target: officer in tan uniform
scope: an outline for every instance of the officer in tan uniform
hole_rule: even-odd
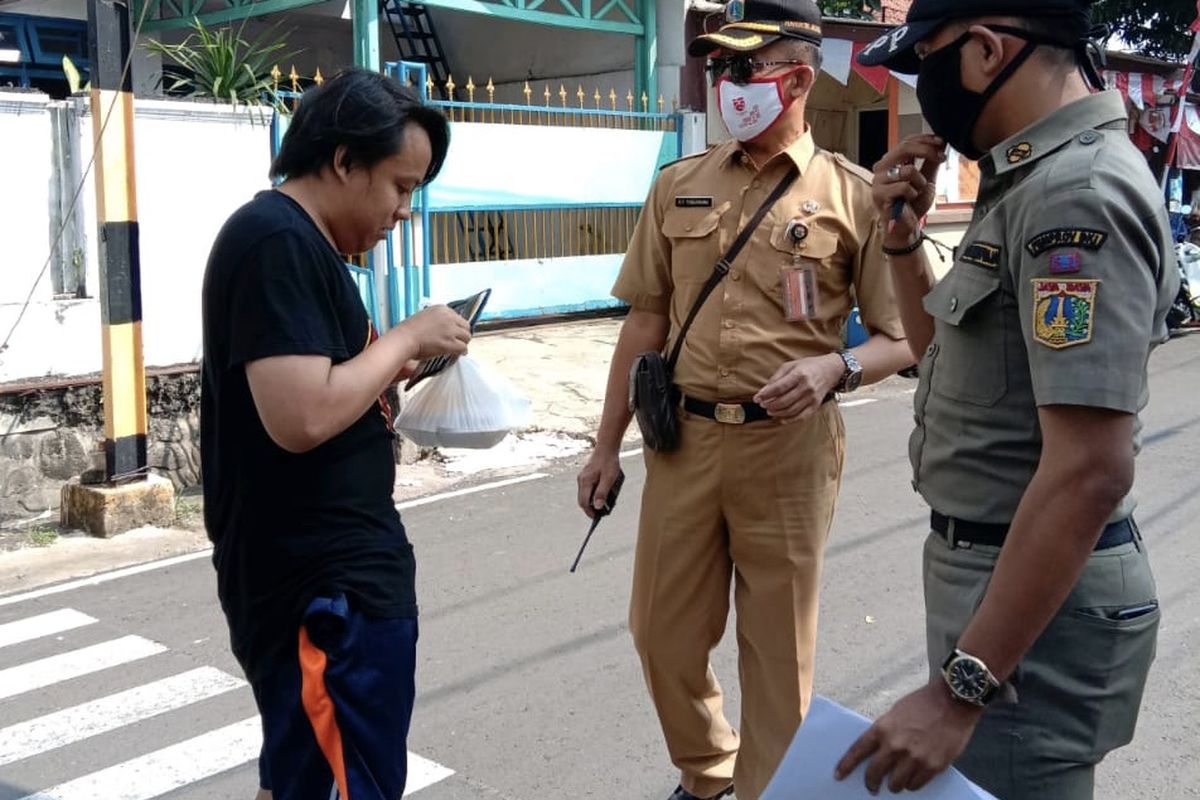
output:
[[[632,307],[615,350],[595,452],[579,477],[579,503],[590,515],[618,474],[618,448],[631,417],[627,402],[629,368],[635,355],[671,344],[716,263],[791,168],[801,174],[762,221],[690,328],[674,375],[682,396],[680,449],[645,453],[646,471],[629,623],[672,760],[682,774],[672,800],[725,796],[735,784],[739,800],[756,800],[793,737],[811,698],[820,568],[843,466],[844,428],[832,394],[889,376],[912,362],[896,312],[866,171],[815,146],[804,120],[805,100],[820,67],[821,15],[811,0],[748,0],[729,4],[727,25],[691,43],[692,56],[708,56],[724,119],[735,140],[664,168],[648,198],[613,292]],[[726,628],[731,580],[734,586],[742,698],[740,734],[727,722],[709,656]],[[856,297],[871,338],[852,352],[844,352],[842,330]]]
[[[838,768],[842,776],[866,760],[866,786],[917,789],[952,763],[1001,800],[1091,800],[1096,763],[1132,739],[1161,615],[1144,542],[1132,517],[1134,460],[1141,438],[1139,416],[1148,399],[1147,359],[1166,335],[1165,318],[1178,284],[1164,197],[1126,133],[1126,107],[1117,91],[1092,93],[1102,82],[1091,59],[1089,0],[915,0],[903,25],[864,51],[860,61],[918,74],[917,95],[935,136],[914,136],[877,164],[874,195],[883,210],[901,198],[907,205],[885,240],[909,343],[922,358],[911,452],[916,487],[932,508],[932,530],[923,550],[930,683],[897,703],[853,746]],[[980,162],[982,181],[973,217],[949,274],[935,286],[920,251],[919,218],[930,208],[944,144]]]

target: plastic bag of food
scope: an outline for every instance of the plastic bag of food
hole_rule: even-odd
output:
[[[433,447],[486,449],[496,445],[511,431],[527,427],[531,420],[531,404],[503,376],[485,369],[465,355],[413,391],[395,421],[395,428],[419,446]]]

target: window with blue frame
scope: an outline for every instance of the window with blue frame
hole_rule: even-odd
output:
[[[39,89],[56,98],[66,97],[69,92],[69,86],[62,68],[62,56],[68,56],[80,72],[85,82],[90,65],[88,56],[87,25],[85,21],[15,14],[0,14],[0,85]]]

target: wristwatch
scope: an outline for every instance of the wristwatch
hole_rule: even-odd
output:
[[[996,697],[1002,684],[996,679],[982,660],[956,648],[949,654],[942,667],[942,675],[953,697],[962,702],[979,707],[985,706]]]
[[[849,351],[842,351],[838,353],[845,365],[845,370],[839,383],[836,388],[836,392],[845,393],[853,392],[861,386],[863,375],[862,366],[853,353]]]

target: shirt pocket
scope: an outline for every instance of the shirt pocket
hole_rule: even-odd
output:
[[[809,227],[807,236],[799,243],[794,242],[790,231],[792,220],[788,219],[775,224],[770,233],[767,255],[747,264],[747,268],[752,272],[755,284],[783,310],[783,276],[788,270],[808,264],[815,265],[817,273],[817,314],[821,316],[821,301],[846,288],[839,284],[840,271],[836,270],[839,239],[837,235],[810,222],[803,223]],[[797,265],[797,255],[800,261]]]
[[[964,265],[956,265],[931,291],[924,300],[924,307],[936,320],[937,344],[937,361],[930,380],[930,391],[954,400],[984,406],[994,406],[1008,390],[1005,324],[1001,278]]]
[[[672,277],[677,282],[704,282],[712,273],[718,260],[723,254],[720,249],[720,221],[732,204],[728,201],[713,209],[670,209],[663,217],[662,234],[671,241]]]

